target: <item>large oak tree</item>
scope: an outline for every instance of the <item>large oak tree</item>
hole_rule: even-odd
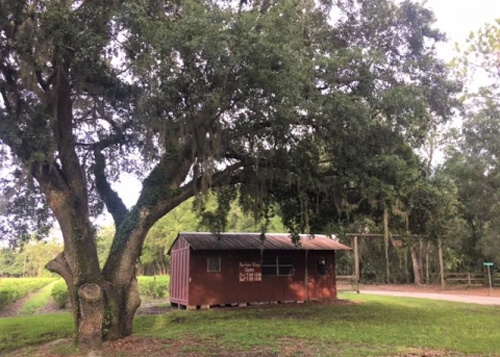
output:
[[[409,142],[418,141],[435,115],[445,119],[451,111],[447,96],[456,89],[448,80],[444,65],[435,58],[434,44],[444,37],[432,27],[433,13],[409,1],[398,5],[386,0],[338,1],[333,9],[330,1],[222,1],[0,0],[0,140],[3,156],[13,173],[2,183],[11,208],[16,202],[43,221],[45,204],[61,227],[65,250],[46,265],[65,279],[70,292],[79,343],[95,346],[103,339],[117,339],[131,334],[134,314],[140,303],[134,269],[147,233],[155,222],[186,199],[212,188],[240,186],[244,203],[252,196],[257,216],[275,199],[288,208],[306,187],[317,187],[314,179],[325,172],[324,159],[328,160],[327,169],[339,179],[338,191],[350,185],[348,170],[370,159],[370,143],[363,140],[375,130],[389,131]],[[105,207],[113,218],[116,232],[105,266],[100,270],[91,218]],[[124,172],[133,172],[142,178],[142,189],[136,204],[128,209],[111,185]],[[297,231],[307,229],[307,220],[288,219],[289,226]],[[27,231],[31,227],[19,219],[9,222]],[[220,202],[225,204],[232,195],[221,188]],[[214,219],[216,229],[222,229],[225,222]],[[284,188],[293,193],[294,200],[284,193]],[[26,211],[10,211],[18,217]]]

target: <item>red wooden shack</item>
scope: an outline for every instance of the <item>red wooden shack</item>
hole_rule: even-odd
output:
[[[212,305],[294,301],[299,302],[321,299],[337,299],[335,268],[335,250],[350,250],[350,248],[324,235],[315,235],[313,239],[307,235],[300,235],[300,245],[293,244],[289,234],[281,234],[267,233],[263,241],[260,233],[223,233],[218,236],[210,233],[179,233],[170,250],[171,262],[170,299],[173,306],[184,306],[190,309],[197,308],[207,308]]]

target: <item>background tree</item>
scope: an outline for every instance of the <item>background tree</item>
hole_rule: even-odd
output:
[[[0,276],[33,277],[42,277],[52,275],[44,269],[46,263],[60,252],[61,246],[54,239],[48,242],[42,241],[33,241],[25,245],[22,249],[18,248],[14,249],[10,248],[3,248],[0,252]]]
[[[455,243],[457,253],[457,264],[465,269],[480,270],[484,260],[500,262],[500,252],[498,248],[499,237],[498,232],[500,173],[499,159],[500,151],[499,141],[500,115],[500,90],[499,86],[500,74],[499,70],[500,36],[500,21],[493,24],[488,24],[478,31],[470,35],[467,46],[454,64],[468,82],[467,90],[464,97],[465,107],[463,114],[464,120],[462,128],[451,132],[449,136],[453,139],[448,146],[447,157],[444,167],[449,176],[453,178],[458,189],[461,205],[460,214],[464,227]],[[481,86],[472,83],[473,78],[477,79]]]

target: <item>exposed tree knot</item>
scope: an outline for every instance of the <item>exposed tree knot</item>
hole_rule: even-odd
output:
[[[94,283],[89,283],[91,284],[84,284],[79,287],[78,292],[79,297],[83,298],[84,299],[89,302],[96,302],[102,299],[103,295],[102,290],[100,286]]]

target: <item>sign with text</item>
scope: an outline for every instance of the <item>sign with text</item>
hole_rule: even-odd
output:
[[[483,265],[486,266],[490,266],[488,267],[494,266],[494,263],[492,262],[484,262]]]
[[[261,264],[256,262],[239,262],[239,282],[258,282],[262,281],[262,275]]]

